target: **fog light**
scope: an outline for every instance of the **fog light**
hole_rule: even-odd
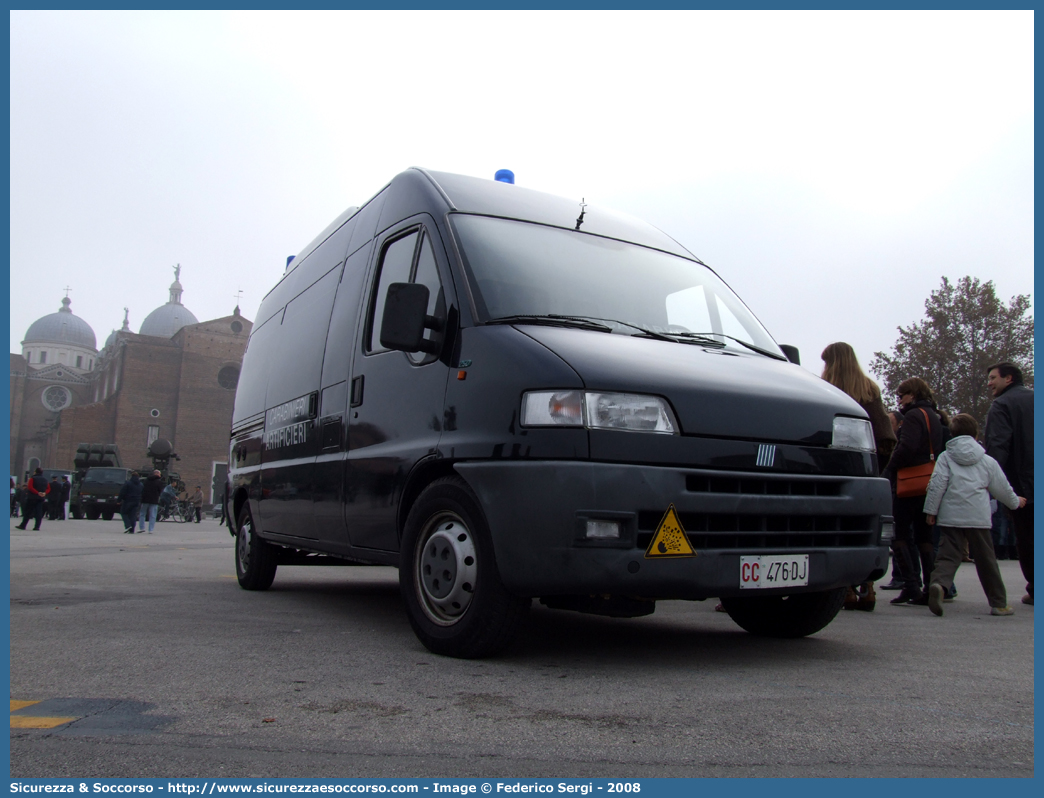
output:
[[[893,522],[882,522],[881,527],[881,532],[880,537],[881,543],[891,542],[894,538],[895,527]]]
[[[586,538],[591,539],[620,539],[620,523],[616,521],[596,520],[587,519],[586,524]]]

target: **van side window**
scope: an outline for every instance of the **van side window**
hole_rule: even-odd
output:
[[[370,247],[363,247],[346,260],[340,283],[337,288],[324,355],[321,386],[325,388],[348,378],[351,366],[352,355],[357,339],[358,318],[360,314],[364,290],[363,286],[369,261]]]
[[[409,282],[412,268],[415,249],[419,235],[418,231],[413,231],[408,235],[397,239],[386,246],[382,254],[379,272],[379,280],[372,305],[370,316],[371,321],[367,339],[367,352],[385,351],[379,345],[379,337],[387,291],[390,284],[400,282]]]
[[[330,321],[331,312],[341,270],[335,267],[318,281],[287,304],[279,329],[275,336],[274,345],[264,366],[269,373],[266,396],[266,410],[314,390],[319,386],[322,365],[323,347]]]
[[[277,315],[262,324],[252,329],[244,355],[240,378],[235,396],[233,414],[233,425],[250,417],[264,412],[269,372],[267,364],[271,362],[275,353],[281,326],[281,317]]]
[[[444,317],[444,298],[442,294],[441,283],[429,235],[424,235],[412,282],[425,285],[429,290],[429,298],[426,314],[440,318]],[[423,352],[407,353],[411,361],[417,364],[434,357]],[[424,336],[430,340],[437,334],[429,330]]]

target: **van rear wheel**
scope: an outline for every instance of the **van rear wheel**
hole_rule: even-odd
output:
[[[436,480],[421,493],[409,514],[404,531],[399,572],[400,586],[411,625],[420,641],[433,653],[460,658],[479,658],[497,653],[511,643],[530,605],[530,599],[515,596],[507,591],[500,579],[488,526],[475,495],[461,479],[451,477]]]
[[[100,510],[96,508],[88,508],[86,511],[86,518],[89,520],[97,520],[100,516]]]
[[[255,531],[249,509],[245,504],[239,515],[236,542],[236,569],[238,581],[242,588],[248,590],[267,590],[274,580],[278,563],[277,554],[274,547],[258,536]]]
[[[722,597],[721,602],[725,610],[736,623],[745,630],[755,635],[779,638],[796,638],[814,634],[827,626],[836,616],[843,605],[847,587],[827,591],[803,593],[786,596],[752,596]]]

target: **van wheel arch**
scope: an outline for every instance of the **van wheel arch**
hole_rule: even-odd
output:
[[[454,462],[430,457],[419,462],[413,469],[408,477],[401,496],[396,522],[398,539],[401,544],[406,522],[410,512],[421,493],[434,481],[446,477],[452,477],[463,478],[454,470]]]
[[[242,508],[247,505],[248,497],[247,491],[243,488],[239,488],[233,495],[231,505],[232,503],[231,514],[226,510],[227,517],[230,533],[234,538],[237,534],[237,524]]]

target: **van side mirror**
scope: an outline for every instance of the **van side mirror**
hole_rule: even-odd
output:
[[[441,325],[436,318],[425,315],[429,299],[429,289],[425,285],[417,283],[393,283],[388,286],[380,335],[380,344],[389,349],[410,353],[421,352],[435,355],[439,350],[438,343],[424,339],[424,329],[439,329]]]
[[[789,361],[797,365],[800,365],[800,357],[798,348],[792,345],[781,344],[779,347]]]

